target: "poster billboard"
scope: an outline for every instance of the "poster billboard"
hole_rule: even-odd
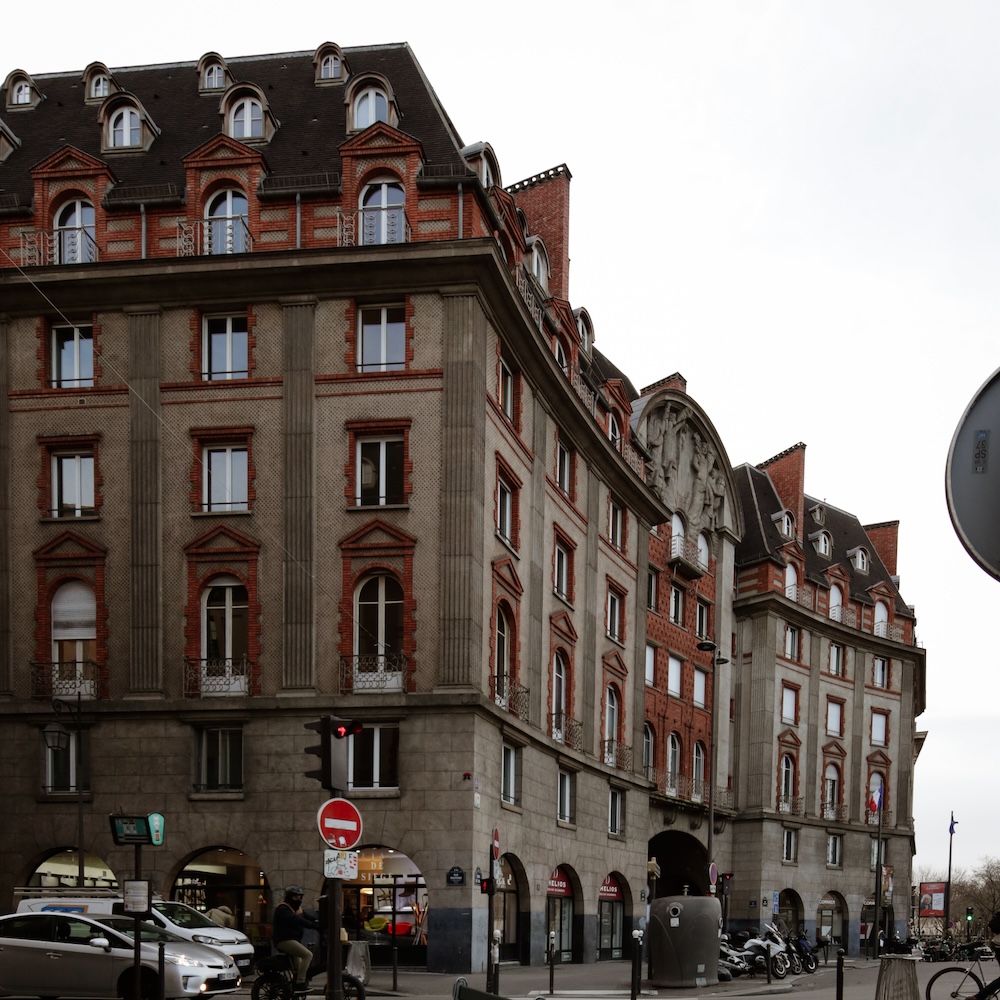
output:
[[[920,893],[919,899],[918,914],[919,918],[930,917],[943,917],[946,882],[921,882],[919,887]]]

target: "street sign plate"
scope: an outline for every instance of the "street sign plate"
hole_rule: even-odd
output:
[[[322,839],[330,847],[341,850],[350,850],[360,842],[363,826],[359,811],[353,803],[343,798],[335,798],[326,801],[320,807],[317,814],[317,825]]]
[[[358,875],[358,863],[359,855],[357,851],[339,850],[324,850],[324,877],[354,880]]]

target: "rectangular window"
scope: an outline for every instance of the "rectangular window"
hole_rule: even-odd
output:
[[[611,788],[609,794],[609,834],[615,836],[623,836],[625,829],[625,792],[617,788]]]
[[[792,724],[797,724],[797,704],[798,692],[796,688],[786,685],[782,685],[782,694],[781,719],[783,723]]]
[[[697,604],[696,627],[696,634],[699,639],[704,639],[708,637],[709,633],[709,606],[705,601],[698,600]]]
[[[842,866],[842,858],[843,844],[842,835],[836,834],[827,834],[826,865],[838,868]]]
[[[681,694],[681,660],[674,656],[670,656],[668,663],[668,694],[679,698]]]
[[[839,737],[843,735],[843,707],[840,701],[829,700],[827,704],[827,713],[826,730],[828,735]]]
[[[567,601],[571,600],[572,568],[572,554],[569,548],[557,541],[555,547],[554,580],[554,590],[558,596]]]
[[[799,656],[799,632],[798,628],[786,624],[785,633],[785,656],[790,659],[794,660],[798,660]]]
[[[886,746],[888,743],[888,714],[877,710],[873,710],[871,717],[871,744],[878,746]]]
[[[675,586],[672,586],[670,596],[670,618],[671,622],[677,625],[683,625],[683,590]]]
[[[519,787],[519,769],[520,749],[508,743],[504,743],[502,749],[501,797],[503,802],[512,805],[518,804]]]
[[[243,728],[219,728],[201,729],[199,737],[199,778],[195,791],[239,791],[243,789]]]
[[[659,573],[654,570],[649,570],[647,577],[647,610],[656,611],[658,594]]]
[[[94,386],[93,345],[92,328],[88,326],[72,327],[53,327],[52,334],[52,387],[74,389]]]
[[[612,500],[609,506],[609,524],[608,533],[611,544],[618,549],[622,548],[624,540],[624,515],[621,506]]]
[[[356,494],[356,506],[366,506],[404,504],[404,457],[405,447],[404,438],[373,439],[360,438],[357,443]]]
[[[619,642],[623,641],[624,635],[623,610],[623,596],[613,588],[609,587],[607,599],[607,637]]]
[[[351,789],[370,788],[399,788],[399,727],[391,725],[370,725],[366,723],[363,729],[349,738],[349,765],[350,785]]]
[[[705,671],[696,668],[694,672],[694,694],[693,698],[695,706],[703,708],[706,707],[707,687],[707,675]]]
[[[51,473],[52,495],[50,512],[52,517],[70,517],[93,516],[96,512],[95,501],[94,454],[86,453],[62,454],[56,453],[51,456]]]
[[[873,683],[875,687],[886,689],[889,687],[889,678],[890,674],[889,667],[889,659],[877,656],[874,658],[873,675]]]
[[[558,442],[556,460],[556,480],[559,488],[567,497],[572,495],[572,452],[562,442]]]
[[[203,470],[202,511],[232,511],[249,509],[248,474],[248,450],[246,444],[232,445],[213,445],[204,447],[202,456]]]
[[[557,817],[559,821],[567,823],[575,823],[574,806],[574,794],[575,776],[573,772],[560,770],[558,776],[557,807]]]
[[[514,377],[510,366],[502,356],[499,363],[498,382],[498,401],[501,409],[507,418],[513,422],[515,413],[514,392]]]
[[[647,644],[645,655],[645,685],[650,686],[655,686],[655,659],[656,649],[652,644]]]
[[[783,829],[783,847],[782,860],[785,862],[797,862],[797,829]]]
[[[888,839],[882,839],[880,844],[878,838],[872,838],[871,842],[870,859],[870,867],[873,871],[879,863],[879,849],[880,852],[881,863],[884,867],[887,863],[887,857]]]
[[[202,362],[202,378],[210,381],[221,380],[244,379],[249,377],[249,349],[248,322],[246,316],[226,316],[222,317],[205,317],[204,324]]]
[[[496,504],[497,534],[508,543],[512,543],[513,535],[513,490],[507,482],[502,479],[498,479]]]
[[[359,347],[357,363],[358,372],[373,372],[405,369],[406,360],[405,309],[401,306],[361,309],[359,317]]]
[[[86,766],[87,756],[87,731],[80,733],[82,746],[79,757],[76,730],[70,730],[66,746],[61,749],[50,749],[43,743],[45,766],[45,792],[53,794],[85,792],[90,790],[89,777]]]
[[[831,643],[830,650],[829,671],[831,675],[840,677],[844,676],[845,664],[845,651],[844,646],[836,643]]]

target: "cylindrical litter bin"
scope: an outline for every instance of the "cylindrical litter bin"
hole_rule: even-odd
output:
[[[718,964],[722,917],[721,906],[717,898],[700,896],[668,896],[653,900],[651,905],[647,939],[652,961],[651,984],[674,987],[683,987],[714,985],[718,984]]]

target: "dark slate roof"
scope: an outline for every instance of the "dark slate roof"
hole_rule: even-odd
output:
[[[802,540],[806,579],[823,587],[829,586],[825,571],[839,565],[849,576],[850,599],[869,605],[875,603],[869,591],[878,583],[885,583],[895,596],[895,613],[906,617],[912,614],[862,524],[856,516],[815,498],[804,495],[803,524],[797,526]],[[780,533],[771,516],[785,510],[768,473],[745,463],[734,470],[739,498],[744,514],[744,533],[735,550],[737,566],[748,566],[766,559],[784,565],[787,561],[782,551],[789,543]],[[832,546],[831,556],[821,556],[808,536],[823,529],[830,535]],[[848,553],[858,547],[864,547],[870,556],[868,573],[859,573]],[[816,522],[811,511],[819,505],[824,511],[824,524]]]
[[[120,187],[144,187],[156,193],[175,189],[182,197],[186,185],[181,159],[223,131],[219,110],[222,91],[199,93],[198,60],[189,62],[110,69],[116,84],[139,101],[160,132],[147,152],[102,154],[97,104],[86,104],[81,71],[32,76],[44,98],[35,109],[2,113],[6,124],[22,143],[0,166],[0,197],[16,195],[20,204],[30,204],[32,193],[31,168],[68,144],[109,165]],[[271,142],[247,144],[261,151],[273,179],[341,173],[339,147],[347,139],[344,85],[315,85],[314,51],[225,59],[232,81],[259,85],[280,125]],[[408,45],[398,44],[343,49],[353,78],[373,71],[384,75],[392,88],[399,116],[398,128],[421,143],[427,164],[433,169],[463,171],[466,165],[460,154],[463,144]]]
[[[630,401],[636,400],[640,396],[630,379],[619,368],[597,349],[592,348],[592,366],[595,373],[598,377],[598,381],[602,382],[613,379],[617,379],[622,381],[627,396]]]

